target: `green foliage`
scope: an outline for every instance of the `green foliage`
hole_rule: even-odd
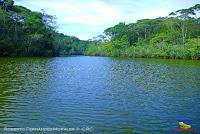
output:
[[[88,43],[90,42],[79,40],[78,38],[70,36],[67,36],[62,34],[54,33],[53,35],[54,39],[53,44],[54,50],[54,54],[57,55],[80,55],[84,54],[86,48]]]
[[[90,55],[111,56],[130,57],[144,57],[177,58],[200,59],[200,45],[199,41],[200,35],[200,19],[195,14],[200,11],[199,4],[196,5],[187,9],[183,9],[173,12],[169,16],[155,19],[147,19],[139,20],[135,23],[126,24],[124,23],[120,23],[112,27],[106,29],[104,32],[106,36],[98,36],[96,41],[82,41],[75,37],[63,35],[55,31],[55,17],[47,14],[43,11],[42,13],[38,12],[33,12],[24,7],[14,5],[14,0],[5,0],[4,3],[0,2],[0,56],[48,56],[71,55],[79,55],[83,54]]]
[[[41,17],[40,18],[39,14],[33,12],[33,13],[30,14],[26,20],[25,19],[24,25],[31,28],[35,27],[35,28],[43,26],[43,23]]]
[[[158,45],[158,44],[163,42],[167,42],[168,36],[164,33],[160,33],[156,35],[155,34],[155,38],[154,36],[150,41],[150,44],[153,45]]]
[[[26,8],[21,6],[16,5],[14,6],[13,7],[12,11],[18,13],[22,14],[27,15],[32,12],[30,10]]]
[[[189,39],[187,44],[187,48],[190,56],[191,56],[192,59],[199,59],[200,57],[200,38],[192,38],[194,39]]]
[[[97,56],[101,56],[105,55],[104,50],[103,52],[103,47],[102,47],[98,45],[93,44],[89,44],[85,52],[86,55]]]
[[[26,8],[21,6],[13,6],[13,0],[6,0],[4,4],[0,3],[0,55],[3,56],[55,56],[64,55],[79,54],[83,54],[87,46],[88,42],[86,41],[82,41],[74,37],[67,36],[60,34],[55,31],[54,21],[55,17],[47,14],[43,10],[43,13],[37,12],[33,12]],[[7,3],[7,7],[2,7]]]
[[[111,37],[111,41],[99,44],[94,46],[90,45],[88,50],[90,50],[85,54],[100,55],[112,56],[129,57],[148,57],[157,58],[155,57],[164,58],[181,58],[196,59],[200,59],[200,49],[199,45],[200,29],[199,19],[195,14],[200,11],[199,4],[195,5],[195,6],[188,9],[182,9],[172,13],[167,17],[160,18],[154,19],[147,19],[139,20],[135,23],[125,24],[126,23],[121,23],[105,30],[104,32],[106,35]]]
[[[127,28],[127,27],[125,23],[119,23],[119,24],[113,27],[109,28],[104,31],[105,34],[113,38],[119,37],[120,36],[124,34],[125,32],[126,34]]]

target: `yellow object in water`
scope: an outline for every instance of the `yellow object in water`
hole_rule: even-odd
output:
[[[179,122],[180,128],[185,129],[190,129],[191,127],[191,125],[188,125],[183,122]]]

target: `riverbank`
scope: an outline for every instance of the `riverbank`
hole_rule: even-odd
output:
[[[183,45],[174,45],[165,43],[161,43],[156,45],[154,44],[140,44],[132,46],[117,48],[114,46],[113,46],[111,42],[108,42],[96,45],[89,45],[85,53],[85,55],[92,56],[104,56],[117,57],[136,58],[153,58],[172,59],[186,59],[199,60],[200,58],[200,40],[197,38],[198,39],[188,40],[187,44]]]

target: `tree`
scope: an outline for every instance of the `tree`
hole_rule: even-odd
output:
[[[14,4],[14,1],[12,0],[1,0],[0,2],[0,6],[6,11],[11,10]]]
[[[198,42],[200,33],[200,19],[198,14],[200,10],[200,5],[198,4],[194,6],[187,9],[182,9],[171,13],[166,17],[161,17],[154,19],[145,19],[139,20],[135,23],[126,24],[124,23],[120,23],[112,27],[105,29],[104,33],[112,38],[110,40],[102,43],[100,42],[93,47],[89,46],[91,48],[90,51],[92,50],[97,51],[93,54],[97,55],[103,51],[105,55],[114,56],[121,56],[144,57],[152,57],[175,58],[189,58],[196,59],[200,58],[198,52],[200,47]]]
[[[120,36],[121,36],[126,33],[128,29],[127,28],[126,24],[124,23],[119,23],[119,24],[114,26],[114,27],[109,28],[104,31],[105,35],[106,35],[110,37],[112,38],[110,39],[116,38]]]

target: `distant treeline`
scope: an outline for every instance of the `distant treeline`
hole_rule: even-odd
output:
[[[124,23],[119,23],[119,24],[109,28],[104,31],[104,35],[97,37],[96,43],[90,44],[85,53],[87,55],[115,56],[126,57],[150,57],[171,58],[200,59],[200,17],[199,19],[200,13],[200,4],[196,4],[196,5],[187,9],[182,9],[171,13],[166,17],[162,17],[155,19],[147,19],[139,20],[135,23],[126,24]]]
[[[56,32],[55,27],[55,17],[47,14],[46,15],[45,11],[39,12],[33,12],[25,7],[14,5],[14,0],[0,0],[0,56],[53,56],[66,55],[83,54],[87,46],[88,41],[82,41],[75,37],[67,36],[63,34]]]

